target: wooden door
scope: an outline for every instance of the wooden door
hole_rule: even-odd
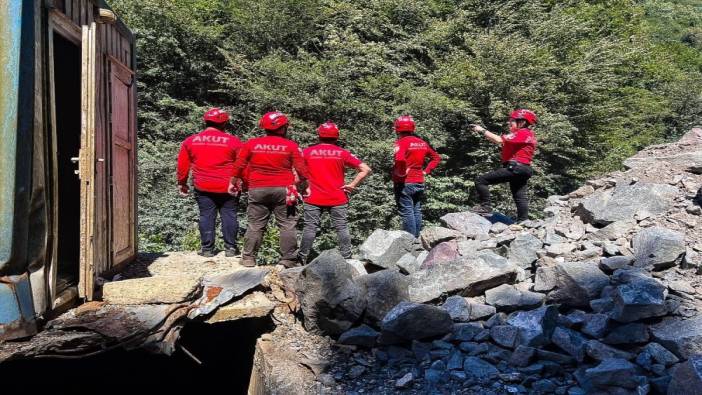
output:
[[[114,58],[109,57],[110,79],[110,90],[111,156],[112,252],[113,266],[119,266],[133,259],[136,254],[136,181],[136,155],[135,107],[134,72]]]

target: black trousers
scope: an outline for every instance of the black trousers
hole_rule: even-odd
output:
[[[215,243],[215,223],[218,210],[221,218],[222,233],[226,250],[236,248],[236,239],[239,227],[237,217],[238,198],[226,193],[214,193],[195,190],[194,195],[199,208],[199,227],[201,239],[201,246],[203,250],[213,250]]]
[[[527,185],[529,178],[533,175],[533,171],[530,166],[513,162],[507,162],[504,167],[482,175],[476,178],[475,185],[480,203],[487,206],[491,206],[491,199],[489,185],[504,183],[509,183],[512,194],[517,207],[517,220],[521,221],[528,219],[529,204],[527,192]]]

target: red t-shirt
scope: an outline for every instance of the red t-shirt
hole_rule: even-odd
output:
[[[394,165],[392,177],[394,182],[399,183],[424,183],[424,173],[428,174],[440,163],[441,158],[427,142],[415,136],[411,135],[400,138],[396,141],[394,149]],[[430,156],[431,159],[426,168],[423,168],[426,156]]]
[[[319,206],[338,206],[348,203],[348,197],[341,187],[345,184],[345,168],[358,168],[362,162],[347,150],[332,144],[321,143],[307,148],[303,152],[303,157],[310,173],[309,184],[310,192],[309,196],[305,198],[305,202],[311,204]]]
[[[177,166],[177,176],[179,184],[187,184],[189,173],[192,167],[193,183],[195,188],[201,191],[219,193],[227,193],[229,182],[233,174],[233,165],[237,157],[238,150],[242,147],[242,143],[237,137],[214,128],[208,128],[203,131],[189,137],[182,143],[178,157]]]
[[[299,148],[295,142],[280,136],[265,136],[248,140],[241,149],[234,164],[234,176],[240,178],[245,175],[247,179],[248,189],[254,189],[268,187],[284,187],[295,183],[295,178],[292,169],[294,168],[301,178],[308,179],[309,175]]]
[[[516,161],[523,164],[530,165],[534,154],[537,143],[536,137],[531,129],[524,128],[516,131],[516,132],[505,135],[502,136],[502,153],[501,158],[503,163],[510,161]]]

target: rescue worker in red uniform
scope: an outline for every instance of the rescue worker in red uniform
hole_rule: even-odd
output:
[[[232,257],[238,254],[236,239],[239,229],[237,218],[238,197],[228,193],[229,181],[233,174],[233,166],[242,143],[237,137],[225,132],[225,128],[229,120],[229,114],[218,108],[211,108],[203,116],[207,129],[189,137],[182,143],[178,157],[177,168],[177,179],[179,192],[183,196],[189,196],[188,176],[192,169],[194,194],[199,210],[199,228],[201,240],[201,249],[199,254],[206,257],[214,257],[215,235],[215,223],[218,210],[221,218],[221,228],[227,257]]]
[[[324,211],[329,211],[332,223],[337,233],[340,254],[348,260],[352,257],[351,237],[349,232],[347,219],[349,199],[348,195],[371,173],[370,167],[357,158],[353,154],[337,145],[339,137],[339,128],[333,122],[329,121],[318,127],[319,143],[303,150],[303,158],[310,174],[308,192],[305,198],[304,207],[304,226],[299,256],[301,263],[306,264],[308,256],[314,242],[321,220],[321,216]],[[358,170],[356,177],[349,183],[345,183],[345,171],[348,167]]]
[[[251,139],[246,142],[241,150],[233,167],[234,173],[229,185],[230,194],[239,192],[242,176],[246,175],[248,187],[248,200],[247,213],[248,223],[242,256],[242,265],[251,267],[256,265],[256,258],[270,215],[274,214],[280,233],[280,248],[281,258],[280,263],[287,267],[298,266],[296,230],[297,216],[294,205],[295,181],[294,168],[302,181],[308,179],[309,175],[298,145],[285,137],[289,123],[288,117],[281,112],[268,112],[259,121],[259,127],[266,131],[266,136]]]
[[[529,204],[527,183],[529,179],[533,174],[531,163],[537,145],[537,141],[533,129],[539,121],[534,111],[526,109],[517,109],[511,113],[508,122],[510,133],[505,135],[497,135],[488,131],[479,125],[471,125],[473,132],[483,133],[486,139],[501,146],[501,159],[503,167],[494,171],[482,175],[475,179],[475,184],[480,204],[472,210],[483,215],[491,215],[492,209],[489,185],[504,183],[509,183],[512,194],[517,207],[517,221],[523,221],[528,219]]]
[[[394,165],[392,175],[394,186],[395,199],[402,222],[402,229],[419,238],[422,227],[421,201],[425,192],[424,177],[437,167],[442,159],[427,142],[414,135],[416,124],[412,117],[407,114],[396,119],[394,123],[394,129],[398,137],[394,147]],[[424,168],[425,158],[430,157],[429,163]]]

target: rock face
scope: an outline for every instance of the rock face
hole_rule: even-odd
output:
[[[410,233],[402,231],[389,231],[377,228],[359,248],[359,255],[360,259],[369,261],[378,266],[385,268],[394,268],[397,261],[404,255],[413,250],[414,237]]]
[[[667,287],[655,279],[642,272],[635,270],[618,270],[612,277],[623,284],[618,286],[612,295],[614,303],[614,308],[611,314],[612,318],[620,322],[632,322],[647,318],[663,316],[667,313],[665,301],[667,297],[668,293]]]
[[[486,290],[497,286],[501,284],[513,282],[517,276],[517,266],[506,261],[489,263],[479,258],[460,258],[460,259],[413,273],[410,277],[410,284],[409,288],[410,300],[419,303],[429,302],[436,299],[445,293],[460,293],[466,296],[477,295]]]
[[[461,233],[455,230],[442,227],[429,227],[421,230],[420,238],[422,245],[426,250],[430,250],[440,243],[452,240],[458,238]]]
[[[459,257],[458,246],[457,242],[453,240],[449,241],[443,242],[435,246],[428,254],[426,258],[419,268],[422,269],[426,269],[430,267],[446,263],[454,260]]]
[[[365,291],[366,307],[365,317],[372,323],[378,322],[395,306],[400,302],[409,300],[408,286],[409,284],[407,277],[393,270],[384,270],[378,272],[358,277],[356,281]]]
[[[634,237],[633,244],[635,252],[635,266],[654,270],[659,270],[674,266],[682,261],[682,257],[685,252],[686,248],[683,234],[660,227],[654,227],[643,230]]]
[[[485,292],[486,302],[491,305],[502,311],[512,311],[520,309],[530,309],[535,308],[541,305],[545,298],[544,294],[526,291],[522,291],[514,287],[513,285],[504,284]]]
[[[607,387],[611,386],[615,387],[634,388],[646,384],[647,380],[646,378],[637,374],[637,366],[624,359],[619,359],[613,358],[604,360],[597,366],[586,371],[586,375],[594,385],[602,387]]]
[[[384,333],[388,333],[406,340],[419,340],[429,337],[443,335],[452,331],[453,326],[453,322],[449,314],[445,310],[435,306],[406,302],[402,302],[388,312],[381,323],[381,328]]]
[[[461,212],[457,213],[453,213],[447,214],[440,218],[441,220],[448,228],[453,229],[468,237],[475,237],[479,235],[485,235],[489,234],[492,223],[485,218],[477,214],[470,212]]]
[[[363,288],[354,282],[352,276],[352,269],[338,251],[334,250],[324,251],[302,271],[296,285],[297,295],[305,318],[304,325],[307,330],[324,334],[338,335],[349,329],[361,316],[366,306]]]
[[[691,358],[676,369],[669,386],[668,390],[668,394],[702,395],[702,355],[698,355]]]
[[[591,300],[599,297],[602,290],[605,286],[609,284],[609,277],[600,270],[595,264],[586,262],[575,262],[571,263],[559,263],[555,268],[555,277],[556,289],[548,294],[549,300],[573,306],[588,306]]]
[[[536,252],[543,246],[543,241],[532,235],[527,233],[518,236],[510,243],[509,259],[522,268],[530,268],[532,264],[536,261],[538,257]]]
[[[535,310],[523,312],[516,312],[509,317],[506,322],[512,326],[518,328],[518,334],[517,345],[530,346],[538,346],[548,344],[556,326],[558,314],[558,310],[556,306],[544,306]]]
[[[612,190],[608,190],[596,193],[582,201],[576,212],[585,222],[598,225],[605,226],[617,221],[628,220],[632,218],[639,212],[645,212],[653,215],[662,214],[672,207],[674,198],[678,191],[676,187],[667,184],[637,183],[633,185],[618,186]]]
[[[677,318],[668,319],[651,327],[651,334],[656,341],[674,353],[679,357],[685,359],[695,355],[702,354],[702,316],[698,316],[692,319],[684,320]]]

